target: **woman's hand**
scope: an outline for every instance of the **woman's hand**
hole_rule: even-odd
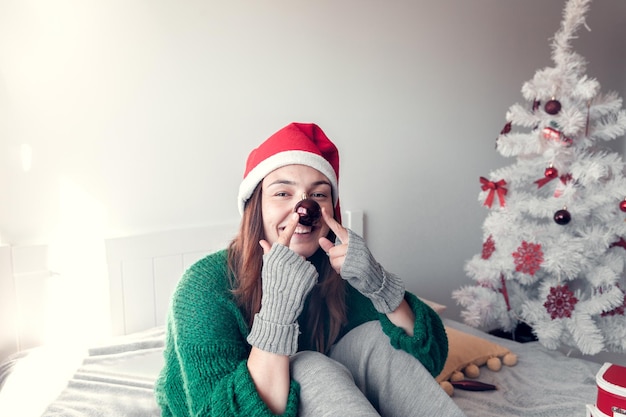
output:
[[[291,239],[294,233],[299,221],[299,215],[295,212],[291,214],[291,215],[285,228],[279,235],[276,243],[282,244],[284,246],[289,247]],[[264,254],[268,254],[271,249],[272,245],[266,240],[262,239],[259,243],[263,249]]]
[[[384,270],[380,264],[376,261],[367,247],[363,238],[352,231],[343,227],[323,209],[322,214],[324,220],[337,237],[339,244],[335,244],[326,238],[319,238],[320,247],[328,254],[330,262],[334,270],[353,287],[371,300],[376,310],[382,313],[390,313],[396,310],[403,300],[405,291],[403,281],[396,276]]]
[[[328,254],[333,269],[364,295],[371,299],[376,309],[382,313],[386,313],[392,323],[401,328],[410,336],[412,336],[415,319],[413,312],[404,298],[404,285],[400,279],[384,270],[375,260],[367,248],[362,238],[345,228],[340,224],[322,208],[322,215],[324,220],[335,234],[340,242],[337,246],[326,238],[319,238],[320,247]],[[348,247],[351,235],[355,237],[353,244],[356,248],[351,248],[351,256],[346,267],[346,276],[341,274],[348,252]]]
[[[340,274],[344,263],[348,248],[349,238],[348,230],[340,224],[327,212],[325,208],[322,208],[322,215],[323,219],[334,233],[341,243],[337,245],[325,237],[320,238],[319,241],[320,247],[326,252],[329,257],[331,265],[336,272]]]

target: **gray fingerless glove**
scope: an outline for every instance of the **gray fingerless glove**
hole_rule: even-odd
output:
[[[247,339],[250,344],[262,350],[278,354],[289,355],[297,353],[299,329],[297,320],[303,309],[305,298],[317,282],[318,273],[315,267],[305,259],[284,245],[274,243],[270,251],[263,256],[261,309],[255,316],[252,327]]]
[[[387,313],[392,312],[397,309],[404,297],[405,289],[403,282],[400,278],[384,270],[381,265],[377,263],[361,237],[347,228],[349,236],[348,248],[344,262],[341,271],[341,276],[350,283],[349,284],[371,300],[377,311],[381,313]]]

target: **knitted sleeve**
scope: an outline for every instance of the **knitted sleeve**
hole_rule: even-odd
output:
[[[376,311],[370,300],[351,287],[348,288],[349,322],[343,334],[367,321],[379,320],[383,331],[387,334],[393,347],[404,350],[419,360],[433,376],[437,376],[443,368],[448,354],[448,341],[443,323],[438,314],[413,294],[406,290],[404,296],[415,315],[414,336],[408,336],[404,330],[394,325],[386,315]]]
[[[414,336],[408,336],[404,330],[394,325],[384,314],[380,314],[380,321],[384,332],[389,336],[391,344],[397,349],[401,349],[409,353],[418,359],[431,374],[435,378],[442,370],[448,355],[448,340],[443,323],[439,315],[412,293],[406,291],[405,298],[415,315]]]
[[[180,281],[173,297],[168,320],[164,366],[156,385],[156,397],[164,416],[228,416],[265,417],[274,415],[259,396],[247,368],[247,363],[250,347],[246,340],[248,332],[247,325],[231,294],[227,272],[225,253],[221,252],[203,259],[191,267]],[[286,412],[282,415],[295,417],[297,413],[299,385],[292,381]]]

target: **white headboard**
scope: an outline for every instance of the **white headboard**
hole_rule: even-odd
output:
[[[107,263],[110,283],[111,321],[113,335],[127,334],[147,329],[165,323],[170,297],[183,272],[192,264],[209,253],[225,248],[237,232],[238,224],[233,223],[212,226],[159,232],[137,236],[110,239],[106,240]]]

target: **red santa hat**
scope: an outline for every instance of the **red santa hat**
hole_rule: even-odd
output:
[[[255,188],[263,179],[267,175],[278,168],[289,165],[297,164],[309,166],[319,171],[327,177],[332,187],[333,204],[335,208],[335,216],[340,219],[338,191],[339,163],[339,155],[336,147],[317,124],[291,123],[275,133],[258,147],[252,151],[248,157],[243,179],[239,187],[238,200],[239,211],[242,215],[245,204],[251,196]]]

